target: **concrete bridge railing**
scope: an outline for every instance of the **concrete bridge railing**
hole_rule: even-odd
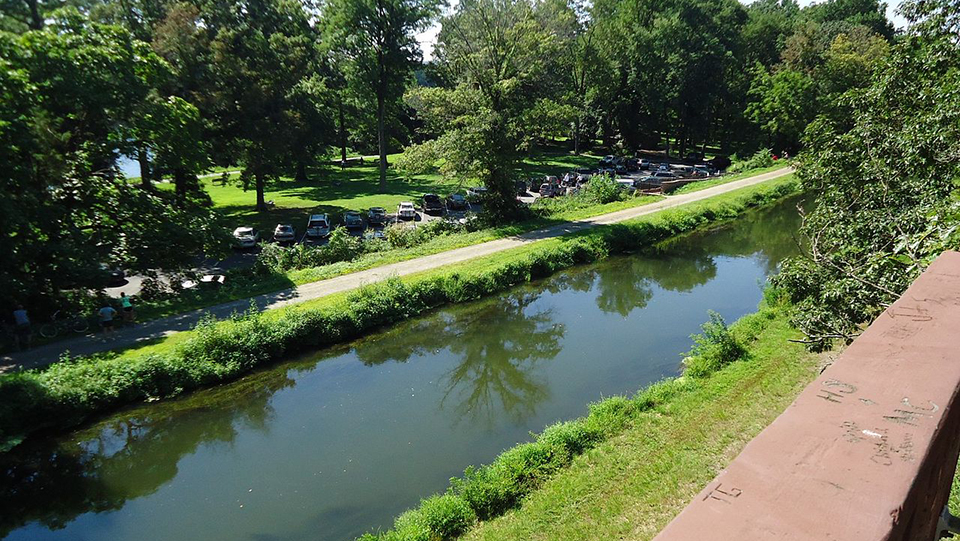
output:
[[[844,353],[801,393],[793,404],[745,447],[739,456],[722,472],[656,537],[654,541],[847,540],[933,541],[944,527],[937,524],[949,496],[960,447],[960,253],[950,252],[942,254]]]

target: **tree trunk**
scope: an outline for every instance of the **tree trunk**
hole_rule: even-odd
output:
[[[175,199],[177,206],[183,206],[189,190],[187,173],[182,169],[178,169],[173,170],[173,175],[175,187]]]
[[[30,13],[31,20],[28,25],[31,30],[41,30],[44,25],[44,21],[39,12],[38,0],[26,0]]]
[[[306,169],[305,160],[301,159],[297,161],[297,165],[295,177],[295,181],[299,183],[306,183],[308,180]]]
[[[341,156],[341,162],[346,163],[347,153],[346,147],[347,145],[347,139],[345,127],[344,110],[342,95],[338,101],[339,127],[339,133]]]
[[[580,141],[581,121],[579,115],[578,115],[575,121],[573,138],[574,140],[574,155],[580,155]]]
[[[141,181],[141,185],[144,189],[148,189],[152,188],[151,179],[152,181],[149,159],[146,149],[143,145],[140,145],[137,150],[137,157],[139,164]]]
[[[265,188],[265,179],[262,173],[258,172],[255,175],[256,191],[257,201],[256,206],[256,210],[261,211],[266,211],[267,207],[264,196]]]
[[[377,116],[379,156],[379,174],[380,172],[379,188],[380,192],[386,192],[386,169],[387,165],[386,150],[385,119],[385,99],[382,85],[378,85],[377,100]]]

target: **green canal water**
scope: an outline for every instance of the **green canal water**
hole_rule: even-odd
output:
[[[327,349],[254,373],[236,382],[177,400],[132,407],[74,433],[24,445],[2,458],[3,479],[0,483],[0,537],[12,540],[134,540],[138,541],[343,540],[390,525],[395,515],[443,488],[468,465],[489,462],[500,452],[554,422],[584,415],[587,403],[616,394],[632,394],[649,383],[678,373],[681,356],[711,308],[730,321],[755,310],[765,281],[783,257],[796,253],[797,199],[791,199],[715,229],[679,239],[656,254],[622,257],[575,269],[486,300],[443,309],[341,347]]]

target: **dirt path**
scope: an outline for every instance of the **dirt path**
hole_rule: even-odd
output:
[[[690,193],[668,197],[659,202],[606,214],[583,220],[559,224],[520,235],[456,249],[414,259],[373,268],[307,284],[286,290],[231,302],[147,322],[135,327],[121,328],[108,339],[84,336],[57,341],[25,352],[4,355],[0,360],[0,373],[12,371],[18,368],[38,368],[55,362],[67,350],[72,356],[84,355],[126,347],[193,328],[202,316],[211,314],[218,318],[225,318],[233,313],[248,309],[252,300],[260,310],[273,309],[349,290],[394,276],[403,276],[488,255],[545,239],[556,237],[601,225],[611,224],[655,213],[662,210],[709,198],[790,174],[793,170],[789,167]]]

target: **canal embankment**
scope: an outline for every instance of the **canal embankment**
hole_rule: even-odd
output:
[[[463,263],[370,285],[355,291],[334,295],[269,312],[240,314],[226,321],[204,321],[193,331],[181,333],[154,346],[63,361],[41,370],[0,377],[0,448],[9,449],[36,431],[62,430],[126,404],[168,398],[198,388],[229,381],[258,367],[302,352],[356,338],[369,331],[415,316],[443,305],[474,300],[524,282],[541,278],[571,266],[598,261],[610,256],[649,248],[667,239],[712,223],[729,219],[798,191],[797,182],[791,175],[631,221],[578,232]]]

